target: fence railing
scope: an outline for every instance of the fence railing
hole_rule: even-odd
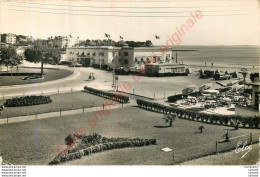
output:
[[[179,150],[173,152],[173,164],[179,164],[184,162],[190,160],[198,158],[209,155],[217,154],[222,152],[226,152],[231,150],[235,150],[237,147],[241,147],[240,148],[244,145],[250,145],[259,142],[260,132],[258,133],[250,133],[234,137],[229,138],[229,142],[224,139],[210,142],[205,144]]]

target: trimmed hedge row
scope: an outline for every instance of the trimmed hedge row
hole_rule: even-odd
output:
[[[156,139],[142,139],[136,138],[138,139],[130,139],[122,141],[115,142],[111,142],[100,144],[99,144],[82,149],[79,150],[79,151],[71,153],[68,153],[64,155],[60,155],[60,154],[52,160],[49,164],[52,165],[63,163],[70,160],[79,159],[83,156],[85,156],[89,155],[93,153],[101,152],[107,150],[117,149],[131,147],[139,147],[151,145],[156,145]]]
[[[129,102],[129,98],[128,96],[120,95],[123,94],[119,92],[118,94],[108,92],[92,88],[85,86],[84,89],[85,90],[90,93],[96,95],[104,97],[108,99],[110,99],[118,102],[125,103]]]
[[[167,106],[162,105],[154,102],[151,102],[144,100],[137,99],[137,103],[140,108],[142,108],[166,114],[177,114],[179,118],[188,119],[192,120],[197,121],[214,124],[232,126],[236,126],[236,122],[237,122],[241,123],[239,125],[240,127],[259,128],[260,117],[258,116],[253,117],[251,116],[228,115],[211,114],[203,113],[191,110],[187,110],[179,108]]]
[[[7,99],[5,103],[4,104],[5,107],[13,107],[26,106],[30,106],[43,104],[47,104],[52,102],[51,98],[49,97],[51,96],[26,96],[24,97],[23,97]]]

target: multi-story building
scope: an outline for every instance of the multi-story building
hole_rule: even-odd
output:
[[[173,63],[172,51],[170,50],[164,54],[160,52],[160,47],[138,47],[134,48],[126,47],[120,47],[104,46],[101,47],[71,47],[67,48],[67,61],[72,62],[77,62],[83,64],[83,66],[88,67],[96,64],[101,66],[105,65],[111,67],[120,67],[139,68],[143,66],[145,62],[149,61],[153,62],[152,60],[159,63]],[[114,55],[115,60],[113,60],[113,53]]]
[[[6,37],[6,43],[11,44],[16,44],[16,35],[14,34],[8,33]]]
[[[235,113],[238,115],[245,116],[259,116],[260,98],[260,87],[259,72],[258,75],[255,73],[256,75],[252,77],[252,82],[250,83],[246,83],[244,84],[252,87],[251,100],[251,106],[244,106],[236,105],[235,109]]]
[[[59,48],[63,48],[72,47],[76,45],[77,44],[79,44],[79,37],[77,38],[73,38],[72,36],[66,37],[68,36],[55,36],[53,39],[52,37],[48,38],[48,45],[55,46],[53,47]]]
[[[67,48],[66,53],[66,61],[70,62],[73,64],[72,65],[77,62],[78,63],[82,64],[83,67],[89,67],[94,65],[96,66],[100,66],[100,68],[103,68],[108,66],[112,66],[113,60],[113,52],[118,52],[122,49],[116,47],[113,49],[114,48],[110,46],[107,47],[71,47]]]
[[[138,68],[142,67],[145,63],[146,62],[157,63],[161,64],[162,63],[171,63],[173,58],[172,57],[172,51],[170,50],[164,53],[163,54],[160,50],[160,47],[137,47],[133,48],[127,47],[123,47],[121,50],[121,54],[119,53],[120,58],[119,59],[118,64],[119,66],[132,67]]]

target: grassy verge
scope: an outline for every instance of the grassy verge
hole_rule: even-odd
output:
[[[235,150],[232,150],[228,152],[217,154],[219,155],[211,155],[188,161],[185,162],[180,164],[181,165],[253,165],[260,161],[260,159],[259,159],[256,157],[259,152],[260,148],[260,147],[257,143],[252,145],[252,150],[248,152],[248,154],[243,157],[242,156],[249,150],[242,152],[236,153]]]
[[[97,133],[103,136],[110,137],[117,137],[134,138],[139,137],[143,139],[156,139],[157,146],[148,146],[145,148],[129,148],[106,151],[101,153],[92,154],[81,158],[81,159],[68,162],[64,165],[149,165],[167,165],[172,164],[172,152],[164,152],[160,150],[165,147],[170,148],[181,157],[185,155],[189,158],[196,157],[202,153],[210,151],[215,149],[215,141],[221,139],[224,131],[231,128],[218,125],[205,124],[198,122],[189,121],[182,119],[178,119],[173,123],[173,127],[169,127],[163,119],[163,115],[158,113],[148,111],[134,107],[127,107],[125,108],[110,110],[109,116],[100,117],[95,126],[89,126],[88,122],[88,118],[93,117],[93,112],[78,115],[57,117],[32,121],[0,125],[0,152],[3,153],[3,159],[13,164],[37,164],[37,159],[39,164],[46,165],[58,154],[57,147],[59,143],[64,143],[64,137],[74,133],[74,130],[78,130],[83,125],[86,129],[86,135]],[[231,138],[237,136],[253,132],[259,132],[259,130],[249,129],[240,129],[229,133]],[[198,127],[203,124],[205,128],[203,133],[198,133]],[[258,158],[258,154],[251,158]],[[240,139],[236,139],[238,142]]]
[[[84,106],[85,108],[95,106],[100,106],[107,103],[104,100],[104,98],[83,92],[75,92],[71,93],[68,93],[51,95],[52,103],[40,105],[32,106],[12,107],[5,107],[3,112],[1,118],[6,118],[6,116],[11,117],[19,116],[30,115],[37,113],[38,114],[43,113],[60,111],[60,108],[62,111],[67,110],[76,109],[80,109]],[[0,101],[0,104],[3,104],[3,101]]]
[[[26,76],[0,76],[0,81],[1,79],[0,86],[23,85],[21,84],[43,83],[41,82],[43,82],[55,80],[67,77],[73,73],[72,71],[63,69],[44,69],[44,74],[45,72],[44,79],[35,79],[29,80],[31,79],[25,80],[21,80]],[[20,72],[27,72],[32,73],[30,72],[40,73],[40,69],[26,68],[20,68]]]

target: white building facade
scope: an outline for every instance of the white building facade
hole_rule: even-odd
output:
[[[164,53],[160,52],[160,47],[138,47],[134,48],[126,47],[122,47],[102,46],[97,46],[95,47],[71,47],[67,48],[66,53],[66,61],[71,62],[76,62],[81,63],[83,67],[89,67],[94,65],[96,66],[100,66],[100,68],[107,67],[122,67],[137,68],[141,68],[146,62],[161,63],[173,63],[172,51],[170,50]]]
[[[16,44],[16,35],[14,34],[8,33],[6,37],[6,43],[11,44]]]

